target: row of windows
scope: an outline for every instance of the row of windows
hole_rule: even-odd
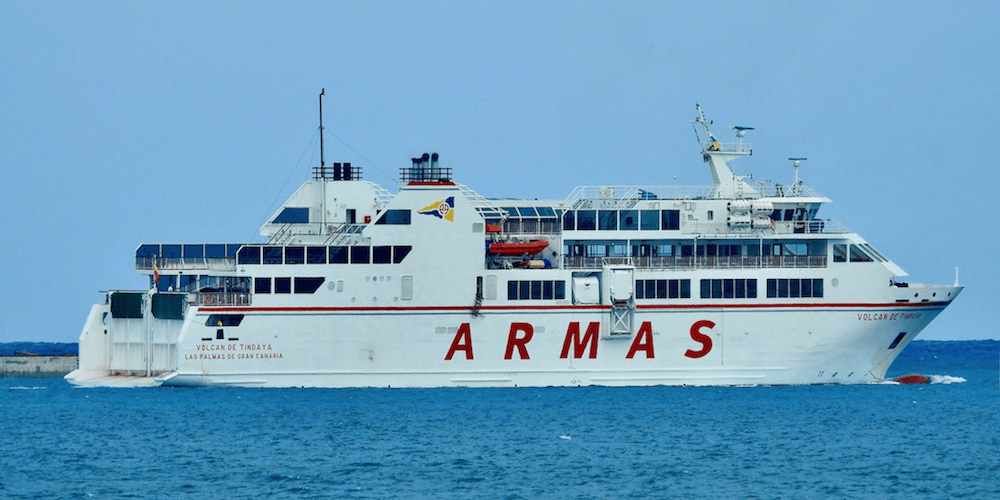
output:
[[[181,258],[188,259],[219,258],[234,257],[242,244],[142,244],[136,251],[136,258],[143,258],[158,257],[166,259],[177,259]]]
[[[757,298],[757,279],[740,279],[702,279],[700,283],[701,291],[701,298]]]
[[[563,218],[563,230],[680,230],[680,210],[571,210],[566,212]]]
[[[254,279],[254,292],[260,294],[267,294],[271,293],[282,294],[294,293],[299,294],[313,294],[324,282],[326,278],[320,277],[297,277],[293,278],[285,277],[281,277],[273,278],[273,287],[272,284],[272,278],[261,278],[259,277]]]
[[[666,280],[662,279],[660,280],[636,280],[636,298],[641,299],[645,298],[649,299],[656,298],[690,298],[690,279],[674,279]]]
[[[559,280],[551,280],[513,281],[508,281],[508,300],[530,300],[534,299],[549,300],[561,300],[565,299],[565,281]]]
[[[785,298],[812,297],[819,298],[823,297],[823,279],[767,279],[767,298]]]
[[[314,247],[248,246],[243,248],[239,251],[238,264],[266,264],[271,265],[294,264],[399,264],[411,250],[412,246],[349,246]]]

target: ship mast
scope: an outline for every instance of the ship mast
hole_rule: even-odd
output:
[[[713,122],[705,119],[700,104],[696,103],[697,116],[692,122],[698,140],[702,149],[703,159],[709,164],[714,184],[710,197],[715,198],[757,198],[761,194],[744,182],[743,177],[735,175],[729,166],[728,162],[753,153],[748,144],[743,143],[743,138],[746,130],[753,130],[753,127],[732,127],[737,133],[738,142],[722,144],[710,132],[709,127]],[[700,124],[706,138],[703,143],[698,130]]]
[[[320,146],[321,159],[320,174],[321,179],[320,222],[319,234],[323,234],[326,227],[326,180],[325,167],[324,146],[323,139],[324,131],[322,113],[322,99],[325,93],[325,88],[321,88],[319,96],[319,124]]]
[[[325,166],[324,153],[323,133],[324,129],[323,125],[322,108],[322,98],[325,93],[325,88],[322,88],[319,97],[319,120],[320,142],[321,164],[321,172],[323,172],[323,167]]]

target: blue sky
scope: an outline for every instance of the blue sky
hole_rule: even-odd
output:
[[[316,98],[325,87],[325,120],[327,140],[327,160],[362,164],[365,177],[394,191],[398,170],[417,154],[436,150],[458,180],[491,197],[563,198],[578,184],[710,184],[690,123],[696,101],[716,123],[716,136],[729,138],[728,124],[753,126],[754,156],[735,163],[736,171],[775,181],[791,181],[790,157],[808,157],[800,172],[807,184],[834,200],[819,215],[840,220],[909,272],[911,282],[953,283],[957,265],[965,292],[921,336],[926,339],[1000,338],[996,140],[1000,101],[1000,58],[996,58],[1000,4],[989,2],[539,2],[188,2],[46,2],[7,0],[0,3],[0,202],[7,237],[0,253],[0,341],[75,341],[99,289],[142,289],[147,282],[134,272],[134,249],[143,242],[238,242],[258,238],[258,226],[307,176],[318,159]]]

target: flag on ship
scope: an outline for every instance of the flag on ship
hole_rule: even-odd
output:
[[[454,197],[448,197],[447,199],[437,201],[419,210],[418,213],[422,214],[435,216],[450,221],[454,222]]]

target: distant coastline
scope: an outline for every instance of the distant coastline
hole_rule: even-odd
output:
[[[78,343],[26,342],[11,342],[9,343],[0,343],[0,357],[21,356],[76,356],[79,352],[79,348]]]
[[[78,343],[20,342],[12,343],[0,343],[0,377],[62,377],[78,367]]]

